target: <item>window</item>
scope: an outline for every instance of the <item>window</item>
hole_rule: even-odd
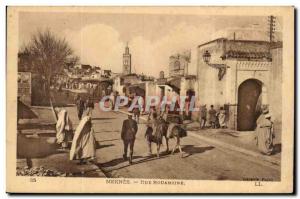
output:
[[[180,62],[179,61],[175,61],[174,64],[174,70],[180,70]]]

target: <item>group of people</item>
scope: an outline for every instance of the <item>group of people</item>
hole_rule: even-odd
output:
[[[272,154],[274,150],[274,146],[273,141],[275,137],[273,123],[271,119],[271,115],[269,112],[268,108],[264,107],[263,106],[261,115],[258,118],[256,122],[256,127],[255,131],[256,133],[255,137],[257,146],[259,151],[263,154],[267,155],[271,155]],[[209,127],[214,128],[226,128],[226,112],[223,107],[220,107],[220,109],[218,112],[215,110],[213,105],[211,105],[209,110],[207,110],[206,105],[205,105],[201,107],[200,114],[200,128],[203,128],[202,129],[206,127],[206,121],[208,121],[209,125]]]
[[[85,115],[92,116],[92,112],[94,108],[94,104],[90,97],[85,101],[80,97],[82,96],[77,96],[75,103],[76,103],[78,119],[81,120],[84,112],[85,112]]]
[[[182,129],[179,124],[171,123],[169,126],[164,118],[167,113],[164,114],[164,115],[156,113],[155,108],[151,108],[151,111],[149,112],[148,119],[146,125],[146,130],[144,136],[146,140],[148,149],[148,156],[152,156],[152,143],[155,143],[157,147],[157,157],[159,157],[160,147],[162,144],[162,139],[164,136],[166,140],[167,150],[165,151],[169,152],[169,148],[168,141],[169,138],[175,138],[176,142],[175,146],[172,151],[172,155],[178,147],[179,150],[182,156],[183,154],[180,144],[180,138],[184,137],[187,135],[185,130]],[[133,152],[135,140],[138,129],[138,124],[137,120],[133,118],[133,114],[128,114],[128,119],[124,120],[122,127],[121,134],[121,139],[123,140],[124,148],[123,159],[129,161],[129,164],[132,164],[133,156]],[[128,147],[129,149],[129,157],[128,154]]]
[[[124,148],[123,159],[129,161],[129,164],[132,164],[133,156],[133,152],[135,140],[138,129],[138,124],[136,120],[134,119],[132,114],[129,114],[127,119],[123,121],[123,123],[121,133],[121,138],[123,141]],[[148,127],[146,131],[145,136],[147,142],[148,150],[148,155],[152,154],[151,145],[152,140],[151,139],[151,134],[152,136],[154,126],[157,125],[156,114],[154,114],[153,120],[152,120],[148,122],[147,127]],[[129,158],[127,157],[128,153],[128,147],[130,151],[129,154]]]
[[[57,143],[64,149],[69,148],[68,144],[71,140],[72,142],[70,149],[70,160],[80,160],[79,164],[84,164],[95,159],[96,149],[96,142],[92,125],[91,113],[94,105],[90,98],[84,102],[79,96],[76,102],[78,113],[78,118],[80,121],[73,134],[73,125],[66,109],[59,107],[55,109],[57,113],[56,136]],[[269,156],[272,153],[274,148],[273,143],[274,135],[273,124],[270,113],[267,109],[263,109],[262,113],[258,118],[256,124],[256,143],[260,152]],[[129,114],[127,119],[123,121],[121,136],[124,146],[123,160],[128,160],[132,165],[134,145],[138,128],[138,118],[133,118],[133,114]],[[201,108],[201,121],[200,126],[204,129],[207,119],[212,129],[217,127],[226,128],[225,119],[226,113],[223,107],[217,112],[212,104],[208,112],[205,105]],[[158,126],[159,118],[164,119],[168,113],[168,109],[160,115],[156,113],[155,108],[151,108],[148,118],[147,129],[145,136],[147,143],[149,156],[152,153],[151,148],[151,144],[153,137],[156,133],[154,129]],[[179,146],[179,150],[181,151],[179,140],[178,142]],[[87,112],[83,116],[83,111]],[[129,149],[129,155],[128,152],[128,147]]]
[[[61,150],[65,150],[70,148],[70,160],[79,160],[79,164],[85,164],[90,161],[92,162],[95,160],[96,146],[96,141],[94,135],[94,131],[92,127],[92,120],[90,111],[92,110],[91,105],[89,105],[90,101],[87,101],[87,106],[86,110],[87,114],[82,117],[82,112],[80,116],[80,120],[78,125],[76,128],[75,132],[73,132],[73,125],[66,109],[58,107],[54,110],[57,112],[56,135],[56,143],[61,146]],[[71,140],[72,142],[71,146],[68,145]]]
[[[209,125],[209,127],[214,128],[226,128],[226,112],[224,108],[225,107],[220,107],[220,109],[218,112],[215,110],[213,105],[211,105],[209,110],[207,112],[206,104],[202,106],[200,112],[200,119],[201,117],[200,124],[200,128],[202,128],[202,129],[206,127],[206,121],[208,121]]]
[[[69,146],[69,142],[72,141],[70,149],[70,160],[80,160],[79,164],[84,164],[90,161],[94,161],[95,157],[96,149],[96,141],[94,135],[94,131],[92,125],[92,121],[91,114],[89,114],[91,107],[90,103],[92,103],[89,98],[84,104],[84,101],[79,97],[76,102],[78,113],[78,117],[80,121],[73,134],[73,125],[66,109],[60,107],[54,108],[57,113],[56,134],[57,145],[58,144],[60,145],[62,150],[66,150]],[[131,165],[133,157],[133,151],[136,135],[138,128],[137,121],[133,119],[132,114],[128,114],[128,119],[124,120],[122,127],[121,134],[121,138],[123,141],[124,147],[124,151],[123,156],[124,160],[128,160]],[[82,115],[84,108],[85,107],[86,114]],[[151,121],[156,119],[155,113]],[[129,157],[128,154],[128,147],[129,149]],[[151,152],[151,143],[150,146],[150,150]]]

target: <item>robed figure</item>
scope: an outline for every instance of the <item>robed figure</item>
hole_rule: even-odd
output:
[[[274,145],[273,147],[274,132],[273,127],[273,123],[271,120],[271,115],[268,113],[262,113],[257,120],[256,134],[256,138],[258,150],[262,153],[266,155],[271,155],[273,151]]]
[[[84,164],[88,160],[94,160],[96,151],[96,143],[94,135],[94,131],[92,127],[91,117],[90,116],[86,116],[84,117],[83,117],[75,131],[70,153],[70,160],[80,160],[80,163]]]

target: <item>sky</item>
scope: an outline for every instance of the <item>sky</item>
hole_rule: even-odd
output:
[[[132,55],[132,71],[136,73],[141,73],[157,77],[162,70],[168,75],[169,56],[173,54],[196,48],[197,46],[210,40],[222,37],[233,38],[233,32],[236,32],[236,39],[261,40],[268,40],[267,32],[268,24],[266,17],[254,16],[249,17],[192,15],[130,14],[79,13],[78,13],[62,12],[22,12],[19,16],[19,46],[20,48],[30,41],[31,36],[39,30],[41,31],[48,29],[59,37],[66,39],[74,50],[75,54],[79,56],[81,64],[89,64],[95,66],[99,66],[103,69],[110,69],[114,72],[122,72],[122,58],[127,41]],[[279,18],[276,24],[277,37],[280,41],[281,22]],[[191,66],[189,70],[191,74],[196,70],[195,66]]]

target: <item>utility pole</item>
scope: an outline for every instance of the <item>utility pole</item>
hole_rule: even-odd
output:
[[[276,18],[275,17],[271,15],[271,16],[268,17],[269,27],[269,32],[268,30],[269,36],[269,41],[271,44],[274,40],[275,27],[276,23],[275,20]]]

